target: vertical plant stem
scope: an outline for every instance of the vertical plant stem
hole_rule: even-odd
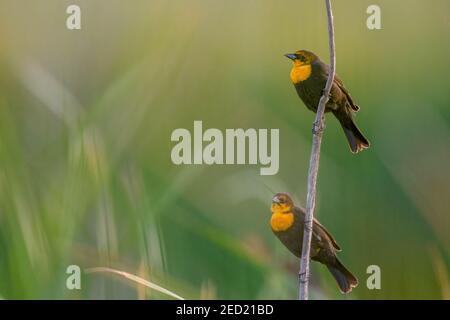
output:
[[[324,115],[325,107],[328,102],[335,74],[336,62],[335,53],[334,30],[332,9],[331,4],[331,0],[325,0],[328,22],[329,47],[330,55],[330,69],[327,81],[318,105],[316,117],[313,126],[313,136],[312,147],[309,164],[307,193],[306,210],[302,248],[302,255],[300,261],[299,284],[299,300],[308,300],[308,290],[310,270],[309,265],[311,244],[315,205],[317,178],[319,166],[321,144],[324,127]]]

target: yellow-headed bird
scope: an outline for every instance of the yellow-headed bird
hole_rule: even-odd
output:
[[[295,206],[290,196],[285,193],[278,193],[273,197],[271,208],[272,214],[270,222],[272,230],[282,243],[297,257],[301,257],[304,229],[305,211],[301,208]],[[336,256],[336,252],[341,250],[333,236],[314,218],[310,257],[312,260],[320,262],[326,265],[338,284],[341,292],[345,293],[349,292],[358,285],[358,280],[351,272],[346,269]]]
[[[329,72],[329,66],[320,60],[319,56],[309,51],[301,50],[294,53],[284,55],[293,61],[293,66],[290,73],[291,80],[294,85],[299,96],[309,110],[316,112],[321,97],[326,84]],[[330,94],[330,99],[326,105],[325,112],[331,111],[340,122],[348,141],[351,151],[356,153],[371,146],[369,142],[357,127],[353,119],[352,113],[356,112],[360,109],[354,102],[349,93],[342,82],[336,74]]]

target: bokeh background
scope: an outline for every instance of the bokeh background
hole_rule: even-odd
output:
[[[286,191],[294,195],[299,205],[305,202],[313,114],[301,104],[289,80],[290,63],[282,54],[298,49],[309,49],[329,60],[324,2],[315,0],[276,1],[262,0],[230,1],[218,0],[46,1],[0,0],[0,297],[24,299],[164,299],[169,297],[122,277],[103,272],[82,275],[82,290],[66,289],[66,267],[75,264],[83,268],[108,267],[138,275],[186,298],[296,299],[298,262],[276,239],[269,228],[270,202],[273,192]],[[317,299],[449,299],[450,230],[450,60],[450,3],[446,0],[375,1],[382,8],[382,30],[371,31],[366,28],[366,9],[374,1],[360,0],[334,1],[338,71],[361,108],[357,121],[374,146],[357,156],[351,154],[337,122],[329,116],[323,144],[318,189],[317,217],[335,236],[344,249],[338,256],[360,278],[360,286],[346,297],[340,294],[334,281],[323,266],[313,263],[311,297]],[[175,166],[170,162],[171,132],[178,127],[192,130],[193,120],[203,120],[204,128],[280,128],[280,172],[275,176],[259,176],[259,166]],[[82,6],[82,31],[66,30],[66,9],[71,3]],[[366,267],[379,264],[382,274],[381,290],[366,289]]]

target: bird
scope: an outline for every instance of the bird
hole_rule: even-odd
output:
[[[318,105],[326,84],[330,68],[326,63],[322,62],[318,56],[310,51],[304,50],[300,50],[293,53],[285,54],[286,57],[292,60],[293,64],[290,74],[291,81],[295,87],[298,95],[309,110],[317,112]],[[357,127],[353,118],[353,114],[361,109],[355,103],[339,77],[335,75],[330,94],[330,98],[325,108],[325,112],[332,112],[339,121],[343,129],[352,153],[357,153],[370,147],[370,143]]]
[[[295,205],[290,195],[286,193],[278,193],[272,198],[271,211],[272,213],[270,221],[271,229],[276,236],[292,254],[299,258],[301,258],[304,228],[305,214],[304,209]],[[335,239],[319,221],[314,219],[313,224],[311,245],[310,258],[325,265],[334,277],[342,293],[349,293],[352,289],[358,285],[358,280],[340,261],[337,257],[337,252],[342,250]]]

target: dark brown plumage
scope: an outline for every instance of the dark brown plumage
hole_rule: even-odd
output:
[[[290,196],[284,193],[277,193],[272,200],[272,214],[271,223],[272,231],[285,246],[297,257],[301,258],[304,228],[305,213],[304,209],[295,206]],[[314,218],[313,227],[313,232],[311,244],[311,252],[310,256],[312,260],[325,264],[339,285],[341,292],[346,293],[350,292],[352,288],[357,286],[358,282],[357,278],[340,262],[336,255],[341,249],[332,235]]]
[[[324,88],[326,84],[329,72],[329,66],[321,61],[319,57],[310,51],[300,50],[293,54],[288,54],[285,56],[293,61],[293,67],[291,71],[291,79],[299,96],[310,111],[316,112]],[[330,94],[330,98],[325,108],[325,112],[332,112],[339,121],[343,129],[352,152],[356,153],[369,147],[370,143],[364,136],[356,125],[353,118],[353,113],[359,111],[359,106],[356,105],[340,78],[336,74]]]

